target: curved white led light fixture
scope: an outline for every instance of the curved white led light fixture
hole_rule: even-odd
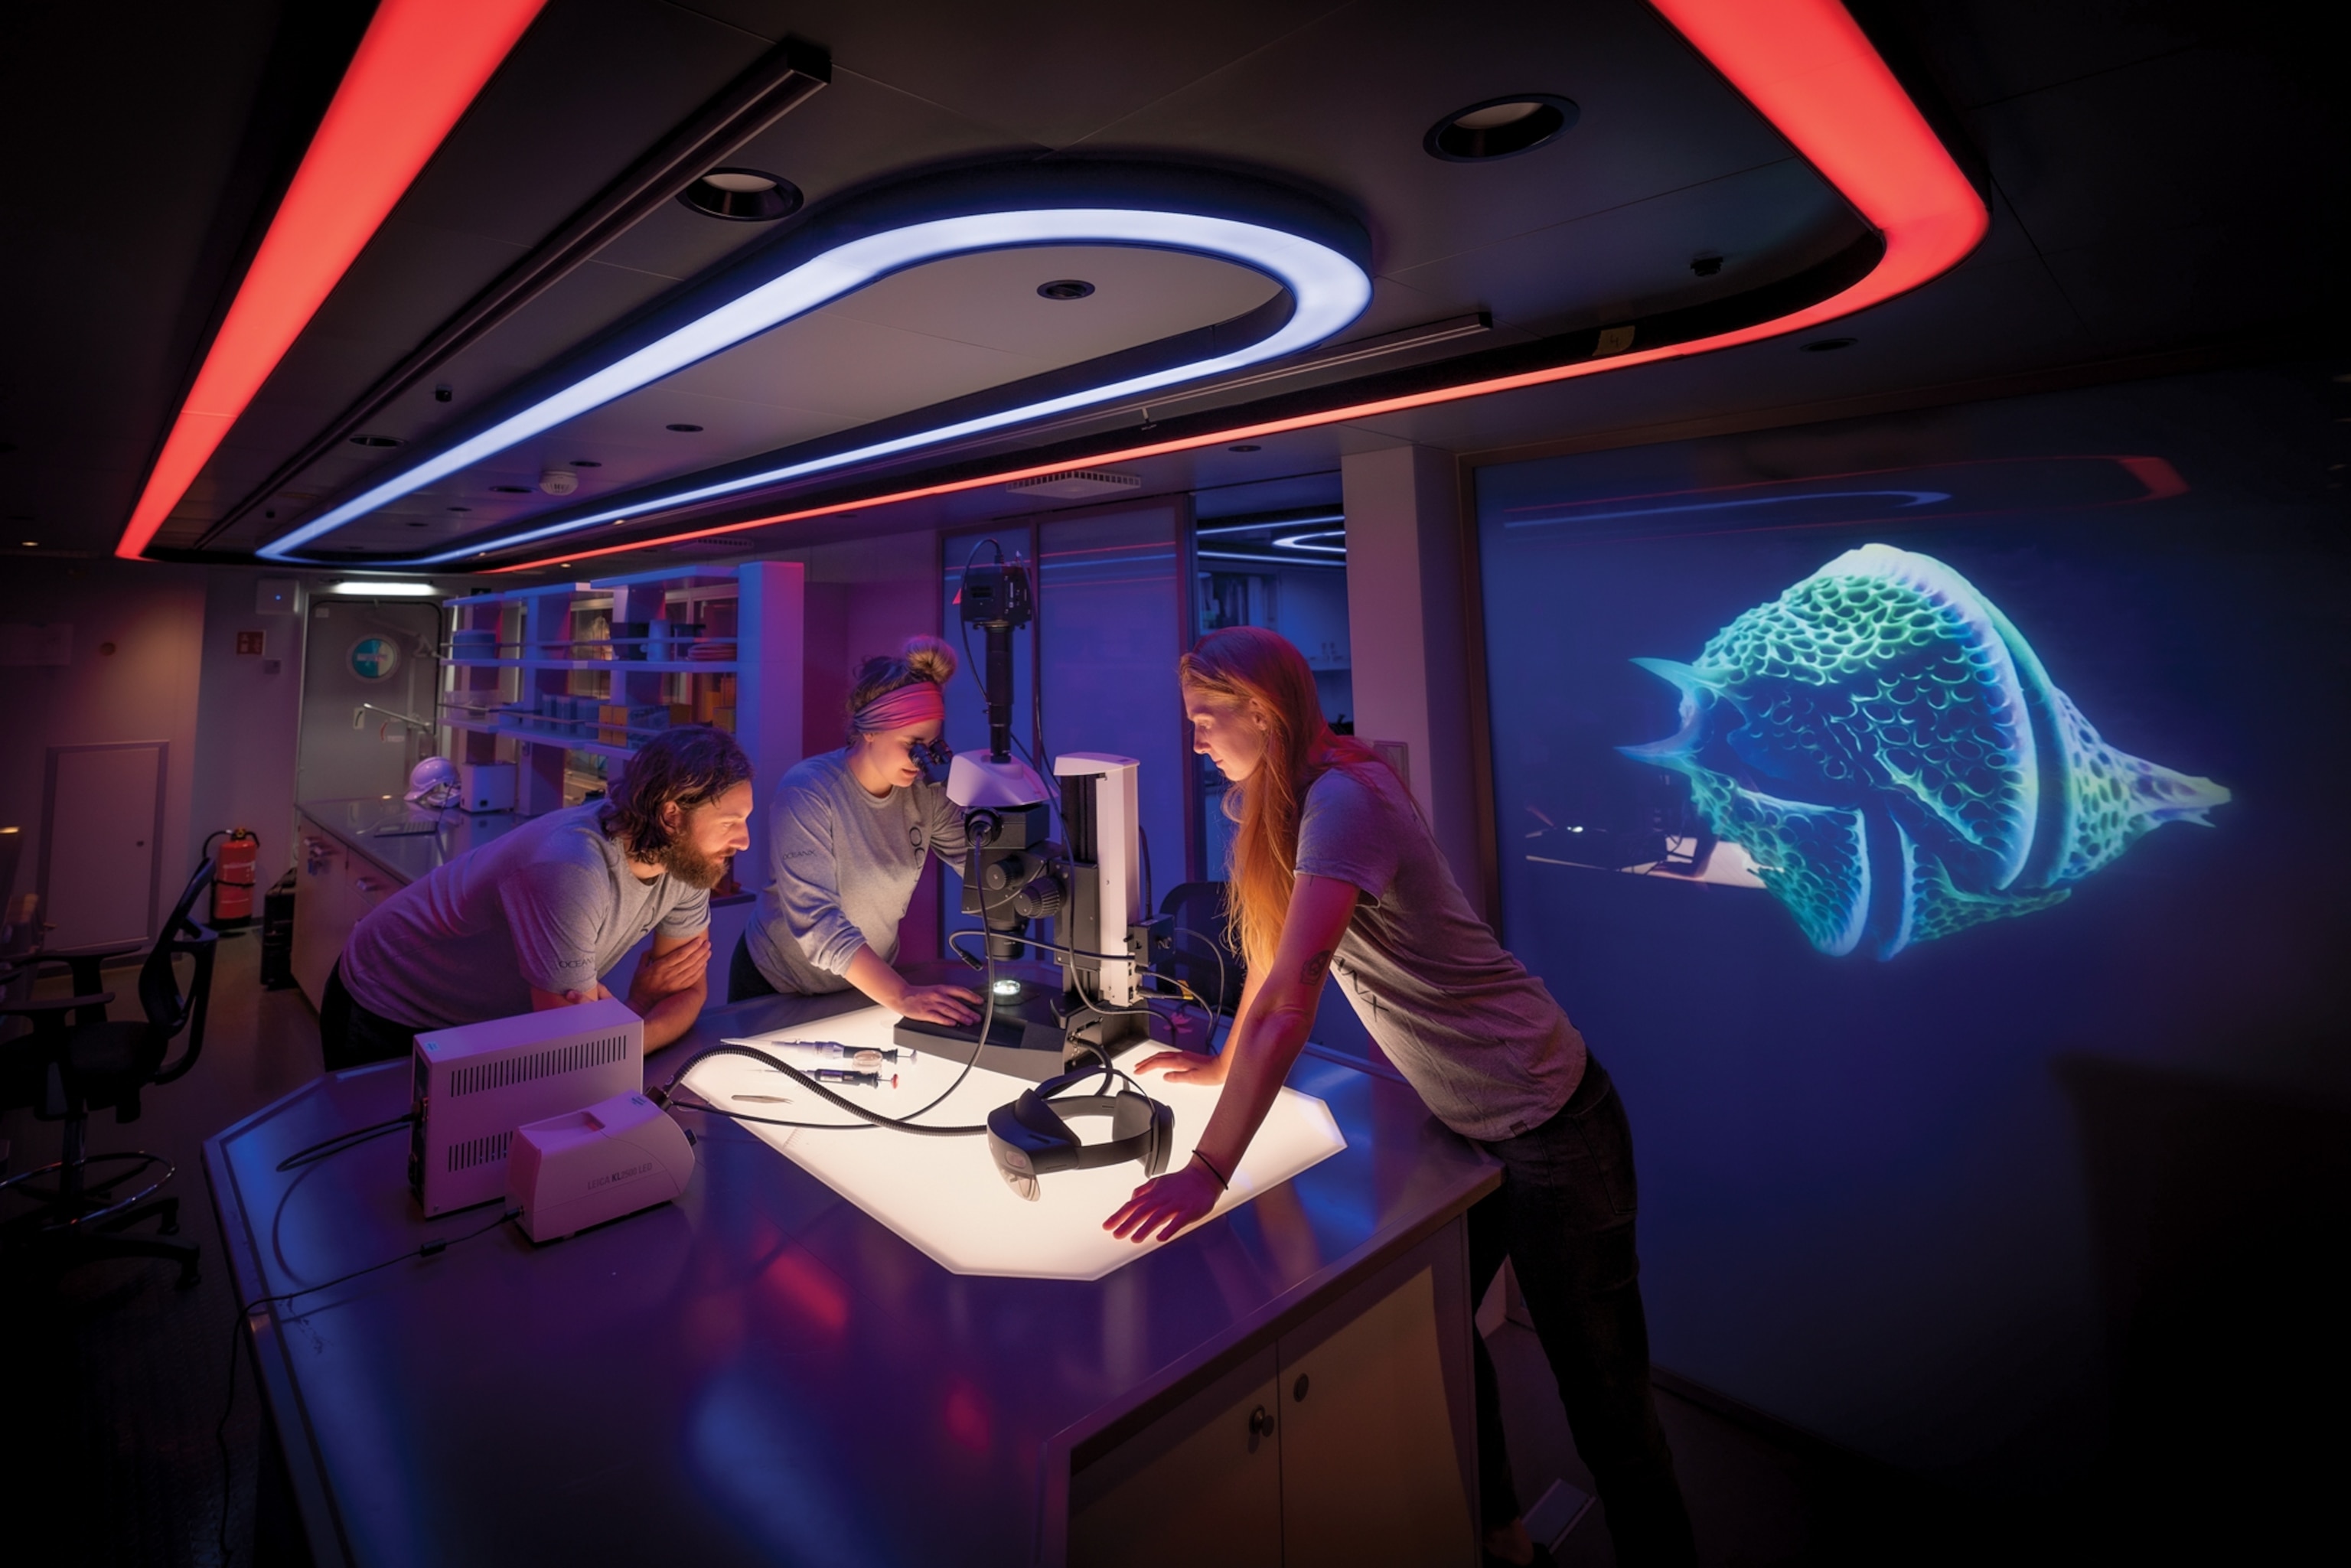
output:
[[[1346,553],[1344,543],[1334,545],[1322,542],[1334,538],[1344,540],[1344,529],[1323,529],[1277,537],[1271,542],[1276,548],[1343,556]]]
[[[953,256],[1004,248],[1082,244],[1112,244],[1195,252],[1249,267],[1281,282],[1294,303],[1290,319],[1273,333],[1239,350],[838,452],[669,493],[635,497],[627,507],[592,513],[435,555],[400,558],[404,564],[431,565],[838,468],[1225,372],[1307,349],[1346,328],[1370,301],[1371,281],[1363,265],[1328,244],[1266,225],[1180,211],[1102,206],[1005,211],[937,219],[893,228],[835,246],[439,453],[428,456],[258,549],[269,560],[296,560],[300,548],[415,490],[899,271]]]

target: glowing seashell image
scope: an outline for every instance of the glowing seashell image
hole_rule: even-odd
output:
[[[1741,849],[1816,949],[1835,956],[1867,948],[1881,959],[1986,921],[2047,909],[2155,828],[2178,820],[2210,826],[2208,811],[2231,800],[2226,787],[2120,752],[2102,739],[2002,612],[1951,567],[1926,555],[1873,543],[1841,555],[1771,601],[1736,617],[1689,664],[1635,659],[1679,693],[1680,728],[1668,738],[1619,748],[1626,757],[1684,775],[1712,832]]]

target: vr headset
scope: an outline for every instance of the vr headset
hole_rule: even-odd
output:
[[[1019,1197],[1032,1203],[1040,1197],[1040,1177],[1053,1171],[1099,1168],[1132,1159],[1141,1161],[1148,1177],[1163,1174],[1168,1165],[1173,1136],[1173,1114],[1167,1106],[1129,1088],[1108,1093],[1054,1098],[1070,1087],[1101,1073],[1091,1068],[1051,1079],[988,1113],[987,1138],[998,1174]],[[1108,1141],[1082,1144],[1064,1118],[1107,1115],[1113,1123]]]

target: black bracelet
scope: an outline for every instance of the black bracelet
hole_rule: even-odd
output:
[[[1193,1157],[1210,1170],[1211,1174],[1217,1177],[1221,1187],[1229,1190],[1229,1179],[1196,1147],[1194,1152]]]

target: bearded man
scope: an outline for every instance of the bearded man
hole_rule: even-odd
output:
[[[747,821],[754,800],[749,761],[731,735],[699,725],[664,732],[638,749],[608,799],[547,813],[451,861],[378,905],[356,925],[326,986],[320,1014],[323,1055],[328,1071],[411,1054],[415,1033],[609,997],[601,978],[650,932],[653,942],[630,984],[626,1004],[643,1019],[648,1053],[678,1039],[695,1019],[707,997],[709,890],[721,880],[733,855],[750,847]]]

